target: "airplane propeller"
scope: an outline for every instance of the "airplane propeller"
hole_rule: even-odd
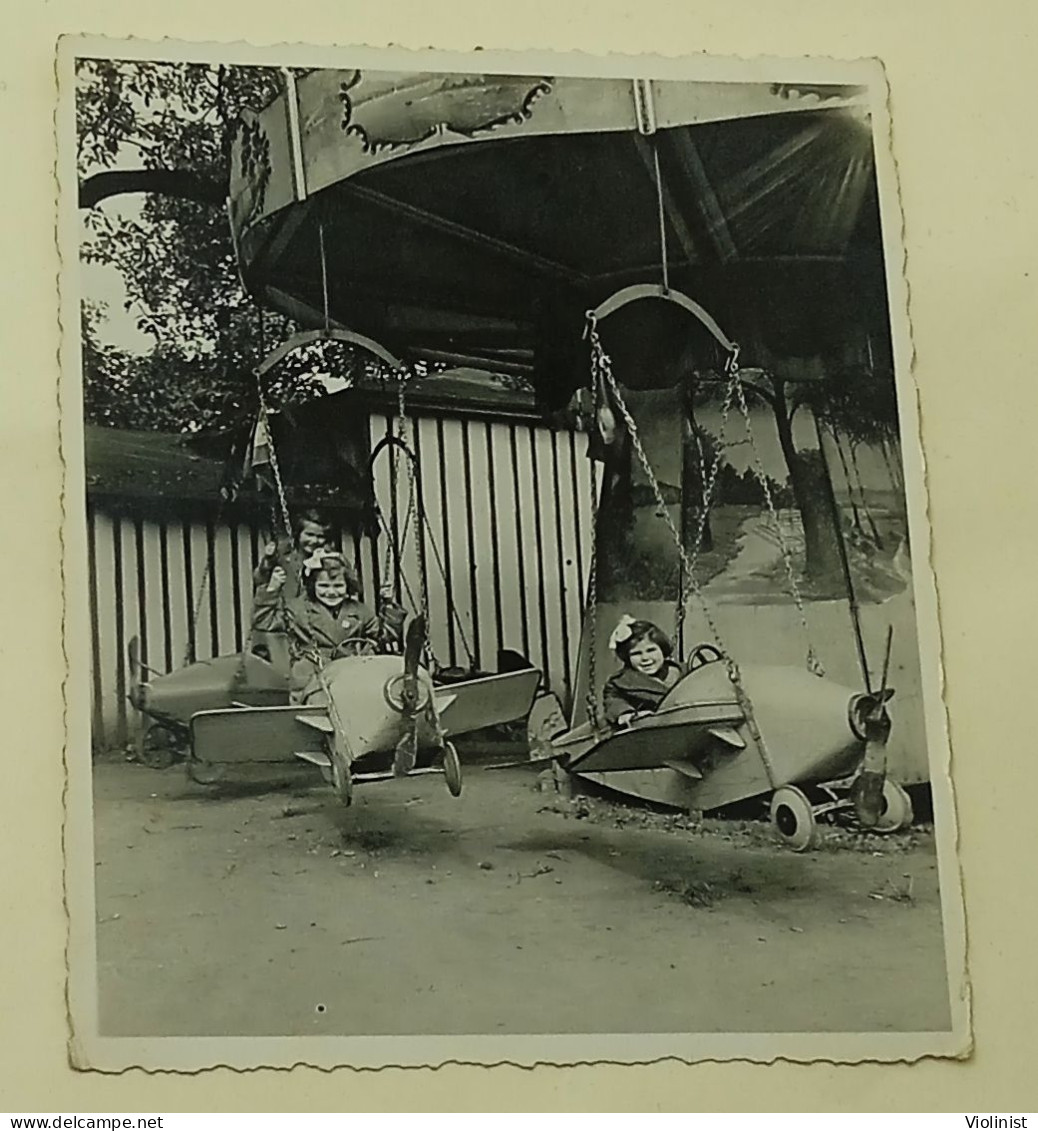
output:
[[[443,758],[443,770],[447,786],[452,795],[459,796],[462,789],[462,773],[460,761],[455,746],[447,739],[442,727],[435,693],[430,679],[421,672],[420,663],[427,646],[426,621],[424,615],[418,614],[409,619],[405,627],[403,656],[404,671],[386,683],[385,694],[387,702],[403,716],[404,730],[395,750],[393,772],[395,776],[406,776],[414,770],[417,761],[419,725],[423,717],[432,731],[435,745],[441,750]]]
[[[418,724],[421,713],[428,707],[435,714],[431,689],[424,685],[420,677],[419,666],[427,642],[425,616],[418,614],[410,619],[405,627],[403,660],[404,668],[402,675],[389,682],[386,689],[386,696],[391,705],[402,714],[404,722],[404,732],[396,747],[393,768],[396,776],[405,776],[413,770],[417,761],[418,738]]]
[[[149,677],[162,675],[143,662],[140,638],[133,636],[127,644],[127,674],[128,684],[125,696],[140,715],[135,728],[135,754],[137,762],[158,769],[165,769],[174,761],[178,749],[185,737],[181,729],[168,719],[159,718],[154,710],[149,711]]]
[[[887,757],[887,744],[892,726],[887,706],[894,693],[887,685],[893,631],[890,627],[887,634],[886,650],[880,688],[877,692],[867,691],[858,701],[855,708],[860,728],[866,743],[865,752],[861,768],[852,785],[850,795],[859,823],[866,829],[876,828],[883,815]]]

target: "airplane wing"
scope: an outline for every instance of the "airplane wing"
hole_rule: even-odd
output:
[[[311,761],[325,750],[325,735],[331,731],[332,725],[326,706],[287,705],[270,707],[240,707],[199,712],[192,716],[190,726],[192,760],[208,764],[291,763],[299,756]]]
[[[447,734],[458,735],[525,718],[529,712],[541,680],[541,672],[532,668],[452,683],[436,690],[441,725]]]
[[[734,702],[688,704],[662,710],[635,721],[630,727],[614,730],[602,736],[582,738],[567,764],[567,769],[579,773],[657,769],[666,767],[677,769],[690,766],[693,761],[720,743],[733,752],[745,747],[745,741],[737,728],[746,721],[741,708]],[[560,752],[565,752],[566,736],[561,736],[555,745]]]
[[[453,693],[446,692],[441,689],[437,689],[434,696],[436,710],[438,715],[442,717],[443,713],[455,702],[457,695]]]

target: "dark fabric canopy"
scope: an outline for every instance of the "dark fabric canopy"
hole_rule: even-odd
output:
[[[872,350],[886,348],[886,301],[871,131],[862,91],[840,88],[793,92],[765,84],[679,84],[486,76],[387,76],[316,71],[241,133],[231,194],[243,276],[256,295],[306,324],[336,323],[374,338],[403,358],[443,355],[456,364],[517,366],[530,372],[544,401],[558,405],[585,377],[584,312],[627,284],[663,281],[662,244],[666,244],[669,282],[703,304],[744,348],[746,363],[773,364],[776,358],[842,354],[868,336]],[[709,364],[711,344],[683,313],[655,303],[619,314],[606,342],[626,383],[654,383],[659,372]],[[640,133],[636,92],[647,85],[657,132]]]

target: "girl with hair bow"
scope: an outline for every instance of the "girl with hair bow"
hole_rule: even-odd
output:
[[[349,648],[342,649],[348,641],[359,639],[377,646],[381,639],[382,627],[378,617],[362,600],[359,584],[352,570],[341,554],[321,548],[302,563],[303,593],[298,597],[286,598],[283,593],[288,575],[281,567],[275,568],[269,582],[256,597],[253,627],[261,631],[282,632],[288,634],[292,661],[291,686],[295,693],[303,690],[320,668],[338,656],[353,654]]]
[[[653,623],[623,615],[610,637],[610,647],[622,664],[622,668],[607,681],[603,691],[604,711],[609,722],[616,726],[627,726],[638,716],[654,712],[666,695],[685,673],[681,665],[671,658],[673,650],[670,639]]]

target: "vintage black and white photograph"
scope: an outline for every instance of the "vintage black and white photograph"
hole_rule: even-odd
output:
[[[245,48],[73,40],[61,45],[60,147],[69,740],[66,844],[73,1054],[87,1068],[639,1061],[661,1057],[860,1060],[960,1055],[969,1046],[962,914],[898,204],[880,63],[693,60]]]

